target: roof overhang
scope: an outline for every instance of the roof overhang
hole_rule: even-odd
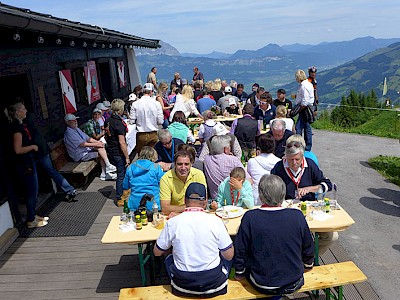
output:
[[[28,9],[14,7],[0,3],[0,27],[5,27],[18,30],[23,30],[47,34],[53,34],[61,37],[65,37],[73,39],[81,39],[101,43],[107,43],[138,47],[151,48],[160,48],[159,41],[160,40],[148,39],[104,28],[94,25],[85,24],[55,17],[50,15],[33,12]]]

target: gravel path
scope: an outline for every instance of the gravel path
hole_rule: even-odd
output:
[[[354,219],[356,223],[345,231],[339,234],[339,240],[352,259],[367,276],[369,281],[381,299],[388,300],[400,299],[398,287],[400,283],[400,187],[391,183],[369,166],[367,162],[369,158],[382,155],[400,156],[400,145],[399,140],[360,135],[314,130],[314,139],[313,152],[317,155],[321,168],[325,175],[338,184],[338,196],[339,202]]]

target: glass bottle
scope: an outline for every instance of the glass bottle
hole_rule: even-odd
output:
[[[135,220],[136,228],[137,230],[141,230],[142,228],[142,223],[141,216],[139,215],[135,215]]]
[[[128,215],[130,211],[129,207],[128,206],[126,199],[124,202],[123,213],[127,214]]]
[[[147,213],[146,215],[146,210],[142,210],[144,211],[141,211],[141,221],[143,226],[146,226],[148,224]]]

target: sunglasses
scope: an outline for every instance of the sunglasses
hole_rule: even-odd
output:
[[[289,143],[287,146],[286,144],[286,148],[290,149],[291,148],[293,147],[298,148],[302,147],[302,144],[299,142],[293,142]]]

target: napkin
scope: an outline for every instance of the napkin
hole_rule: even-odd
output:
[[[135,227],[135,223],[132,223],[128,222],[127,224],[123,224],[119,225],[119,228],[122,232],[127,233],[125,232],[135,231],[136,229]]]
[[[312,215],[314,220],[316,220],[322,222],[327,220],[333,218],[333,215],[328,214],[322,211],[313,211]]]

